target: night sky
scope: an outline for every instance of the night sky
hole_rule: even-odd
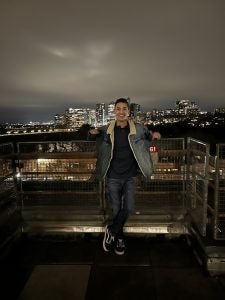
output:
[[[119,97],[130,97],[133,102],[140,103],[143,109],[148,110],[155,108],[173,108],[176,100],[189,99],[197,102],[202,110],[212,111],[216,107],[224,106],[225,94],[225,0],[219,0],[79,0],[0,0],[0,122],[48,121],[53,119],[56,113],[62,114],[69,107],[93,107],[97,103],[103,102],[108,103]]]

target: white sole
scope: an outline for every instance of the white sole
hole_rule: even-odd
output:
[[[116,252],[118,251],[114,250],[115,254],[120,255],[124,255],[125,253],[126,252],[120,253],[122,252]]]
[[[106,235],[107,226],[106,226],[104,235],[103,244],[103,248],[105,252],[109,252],[109,250],[105,247]]]

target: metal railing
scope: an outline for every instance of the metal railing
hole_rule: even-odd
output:
[[[53,141],[49,142],[17,142],[17,152],[12,155],[11,160],[14,174],[13,178],[20,204],[21,214],[23,222],[22,231],[49,231],[74,232],[81,231],[100,232],[104,230],[105,222],[111,217],[107,199],[107,188],[104,181],[98,180],[95,175],[96,154],[95,149],[95,142],[79,141]],[[188,139],[188,147],[185,146],[185,139],[162,139],[151,144],[153,151],[151,153],[154,164],[154,171],[150,180],[139,174],[136,181],[136,206],[126,225],[126,231],[131,232],[154,233],[188,233],[188,229],[192,222],[203,236],[205,236],[207,196],[208,176],[207,167],[209,154],[207,144],[193,139]],[[191,223],[187,217],[187,214],[191,214]]]
[[[206,236],[207,214],[208,186],[208,179],[209,157],[209,144],[202,142],[192,138],[188,138],[187,143],[187,191],[188,199],[187,203],[188,209],[188,213],[191,218],[194,225],[197,228],[201,235]]]
[[[210,229],[212,233],[215,240],[225,240],[225,144],[216,144],[216,156],[211,159],[210,164],[209,176],[210,176],[209,188],[211,192],[211,196],[208,201],[210,216]]]
[[[0,145],[0,248],[4,246],[7,242],[7,241],[11,239],[20,228],[21,221],[21,217],[19,204],[17,196],[17,192],[14,177],[14,166],[12,157],[14,152],[13,145],[12,143],[5,143]]]
[[[95,142],[78,141],[62,142],[22,142],[17,144],[17,166],[18,178],[22,203],[22,214],[24,222],[24,230],[32,230],[39,227],[48,230],[76,231],[81,230],[102,231],[105,222],[110,216],[110,210],[107,199],[107,191],[104,181],[98,181],[95,176],[96,155],[95,150]],[[186,170],[186,153],[184,139],[163,139],[157,142],[157,152],[152,153],[154,164],[154,172],[150,180],[145,179],[142,175],[137,176],[136,201],[135,209],[127,225],[127,231],[150,232],[180,232],[185,233],[187,230],[183,223],[186,212],[185,174]]]

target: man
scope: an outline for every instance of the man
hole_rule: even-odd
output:
[[[96,140],[97,156],[96,173],[101,177],[106,179],[109,199],[113,213],[113,219],[112,224],[106,226],[103,242],[103,248],[107,253],[114,245],[114,250],[116,254],[121,255],[125,254],[125,245],[124,241],[123,228],[134,205],[135,189],[135,179],[139,168],[145,177],[151,176],[153,168],[149,148],[151,139],[160,139],[160,133],[156,132],[151,132],[144,126],[140,124],[136,124],[133,120],[129,119],[129,102],[124,98],[116,99],[114,112],[115,114],[115,121],[112,121],[109,125],[89,130],[89,140]]]

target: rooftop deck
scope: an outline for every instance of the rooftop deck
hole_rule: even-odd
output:
[[[225,277],[221,275],[217,277],[211,276],[206,272],[204,266],[199,263],[194,254],[193,248],[187,243],[186,236],[172,237],[167,236],[129,235],[126,240],[128,250],[124,256],[119,256],[112,253],[105,253],[102,248],[102,235],[90,235],[86,234],[72,237],[64,236],[37,236],[28,238],[24,236],[22,241],[15,246],[11,255],[0,268],[1,299],[8,300],[18,299],[23,300],[65,300],[114,299],[122,300],[127,299],[166,300],[188,300],[192,299],[221,300],[225,299]]]
[[[77,141],[65,142],[23,142],[15,144],[0,144],[0,253],[6,266],[2,275],[6,281],[5,287],[10,285],[9,279],[12,270],[23,276],[20,280],[15,276],[13,284],[20,293],[25,283],[24,296],[43,274],[57,273],[60,280],[64,280],[64,270],[76,278],[75,272],[79,271],[86,285],[80,285],[88,300],[92,294],[102,297],[101,290],[94,289],[94,286],[107,285],[106,280],[116,280],[120,294],[132,297],[141,288],[148,293],[148,299],[164,299],[170,285],[176,287],[175,280],[177,280],[180,292],[170,294],[172,299],[183,299],[187,296],[196,295],[205,299],[218,299],[224,292],[223,277],[225,273],[225,197],[224,188],[225,166],[225,145],[217,144],[217,154],[213,157],[209,155],[209,144],[188,137],[187,141],[183,139],[162,139],[152,146],[151,153],[154,164],[154,172],[149,180],[139,174],[136,181],[136,203],[135,208],[125,227],[128,238],[128,252],[123,259],[113,256],[106,256],[101,249],[102,231],[112,215],[107,200],[107,189],[104,180],[100,181],[95,176],[96,155],[94,142]],[[122,291],[122,277],[117,274],[123,274],[128,278],[131,289]],[[195,283],[190,281],[193,277],[204,286],[203,290],[196,289]],[[219,281],[208,277],[203,270],[220,277]],[[51,236],[51,242],[45,240]],[[44,282],[40,290],[44,291]],[[113,268],[115,276],[110,273]],[[9,257],[8,263],[4,257]],[[4,255],[11,252],[10,256]],[[10,264],[15,260],[15,265]],[[158,239],[164,237],[164,241]],[[186,258],[190,264],[186,264]],[[164,286],[165,292],[161,291]],[[3,275],[8,273],[9,277]]]

